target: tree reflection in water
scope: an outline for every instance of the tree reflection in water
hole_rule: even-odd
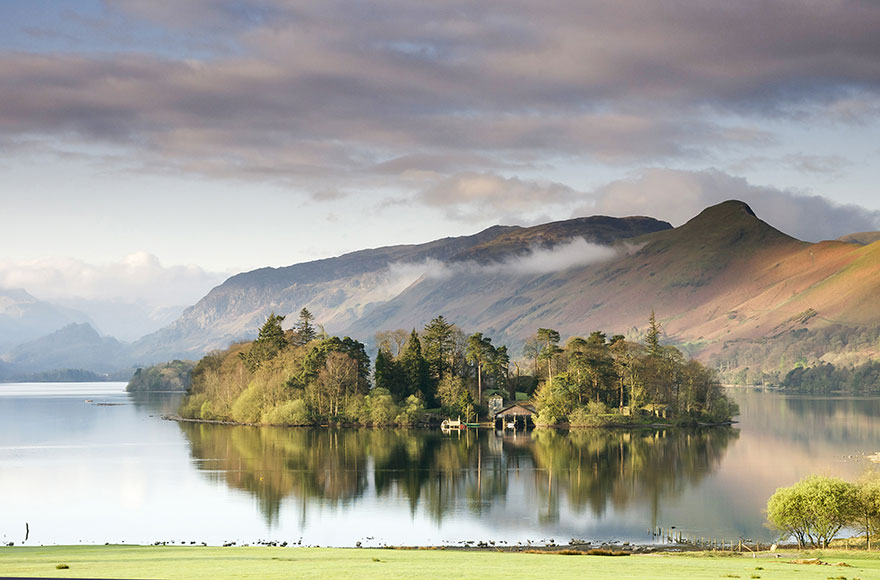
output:
[[[654,513],[664,498],[674,498],[717,468],[730,442],[738,438],[738,430],[728,428],[627,431],[594,429],[567,432],[540,430],[515,436],[474,429],[445,436],[437,431],[362,429],[267,428],[181,423],[197,467],[213,480],[254,495],[268,524],[277,523],[283,499],[290,498],[300,501],[304,519],[309,502],[333,506],[351,503],[368,494],[391,501],[406,500],[413,515],[421,507],[438,523],[458,508],[480,516],[507,499],[512,482],[527,488],[522,497],[534,498],[536,506],[517,506],[536,511],[542,521],[556,521],[560,516],[560,501],[577,514],[588,510],[601,517],[609,506],[622,509],[632,502],[649,502]]]

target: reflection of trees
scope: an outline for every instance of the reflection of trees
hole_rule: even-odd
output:
[[[808,449],[818,444],[851,447],[870,446],[880,438],[880,423],[875,419],[880,412],[880,399],[840,396],[816,397],[757,392],[745,389],[733,389],[734,397],[741,408],[741,415],[748,418],[748,432],[759,432],[765,436],[772,436],[790,445],[794,443]]]
[[[542,499],[541,517],[552,521],[558,518],[560,495],[564,494],[573,510],[580,512],[588,508],[597,516],[603,516],[609,502],[620,509],[634,501],[650,500],[654,514],[664,498],[680,496],[688,485],[697,483],[717,467],[730,441],[738,436],[738,432],[730,428],[700,429],[670,429],[658,431],[613,431],[593,429],[563,433],[552,430],[540,430],[533,433],[534,444],[532,448],[536,467],[536,489]]]
[[[135,408],[147,410],[150,414],[165,415],[176,413],[184,396],[183,392],[173,392],[136,391],[127,393],[130,401],[134,404]]]
[[[558,519],[561,495],[577,513],[589,509],[601,516],[610,504],[618,507],[648,499],[655,509],[664,497],[681,495],[687,485],[698,481],[716,467],[726,448],[738,432],[728,428],[637,432],[594,429],[568,433],[544,430],[514,438],[485,431],[469,431],[444,435],[436,431],[361,429],[263,428],[181,423],[198,467],[215,480],[254,495],[267,521],[276,522],[283,498],[298,498],[305,505],[312,501],[334,504],[359,498],[368,490],[371,477],[377,497],[398,497],[406,499],[414,513],[420,504],[437,523],[461,508],[477,514],[485,512],[497,499],[506,497],[512,481],[526,482],[542,500],[536,508],[541,519],[552,521]],[[534,483],[524,476],[533,474]]]
[[[260,428],[182,423],[181,428],[190,440],[192,456],[198,460],[198,467],[210,473],[212,478],[223,481],[231,487],[249,492],[258,499],[261,510],[269,522],[277,521],[282,498],[292,495],[301,499],[318,498],[333,503],[359,496],[366,486],[367,467],[365,458],[370,441],[353,431],[302,429]]]

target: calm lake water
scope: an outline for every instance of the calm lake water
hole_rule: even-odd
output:
[[[0,541],[20,545],[96,543],[208,542],[254,543],[263,540],[325,546],[440,545],[472,541],[566,543],[570,540],[652,542],[651,528],[674,526],[685,534],[728,539],[770,540],[762,512],[772,491],[813,472],[854,478],[873,465],[863,456],[880,451],[880,399],[790,397],[743,390],[733,392],[743,412],[736,427],[697,430],[537,432],[505,434],[484,430],[443,435],[439,430],[336,430],[233,427],[176,423],[159,417],[176,409],[180,394],[126,394],[122,383],[82,383],[78,384],[0,384]]]

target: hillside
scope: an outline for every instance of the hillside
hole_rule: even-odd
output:
[[[395,299],[427,270],[443,264],[485,262],[515,257],[533,247],[551,248],[575,240],[593,244],[604,244],[670,228],[668,223],[650,218],[619,218],[593,217],[551,223],[531,228],[496,226],[471,236],[447,238],[424,244],[394,246],[360,251],[337,257],[280,268],[265,268],[234,276],[213,290],[171,325],[137,342],[134,346],[136,360],[144,363],[171,358],[196,358],[205,352],[226,346],[231,342],[252,337],[271,312],[291,316],[288,325],[302,307],[307,307],[327,330],[335,333],[356,332],[367,341],[382,327],[368,328],[362,332],[355,330],[365,314]]]

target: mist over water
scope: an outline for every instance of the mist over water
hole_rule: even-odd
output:
[[[480,430],[446,435],[433,430],[260,428],[184,423],[161,420],[161,415],[175,410],[180,394],[128,395],[121,384],[82,384],[0,385],[0,542],[22,544],[28,523],[28,544],[129,543],[175,542],[250,543],[262,540],[325,546],[455,544],[470,540],[515,543],[566,543],[570,540],[652,542],[649,530],[659,526],[710,538],[771,540],[762,515],[769,494],[809,473],[830,473],[853,479],[870,465],[863,456],[878,450],[880,405],[874,400],[805,398],[741,391],[734,394],[742,409],[741,422],[733,428],[644,430],[533,431],[514,434]]]

